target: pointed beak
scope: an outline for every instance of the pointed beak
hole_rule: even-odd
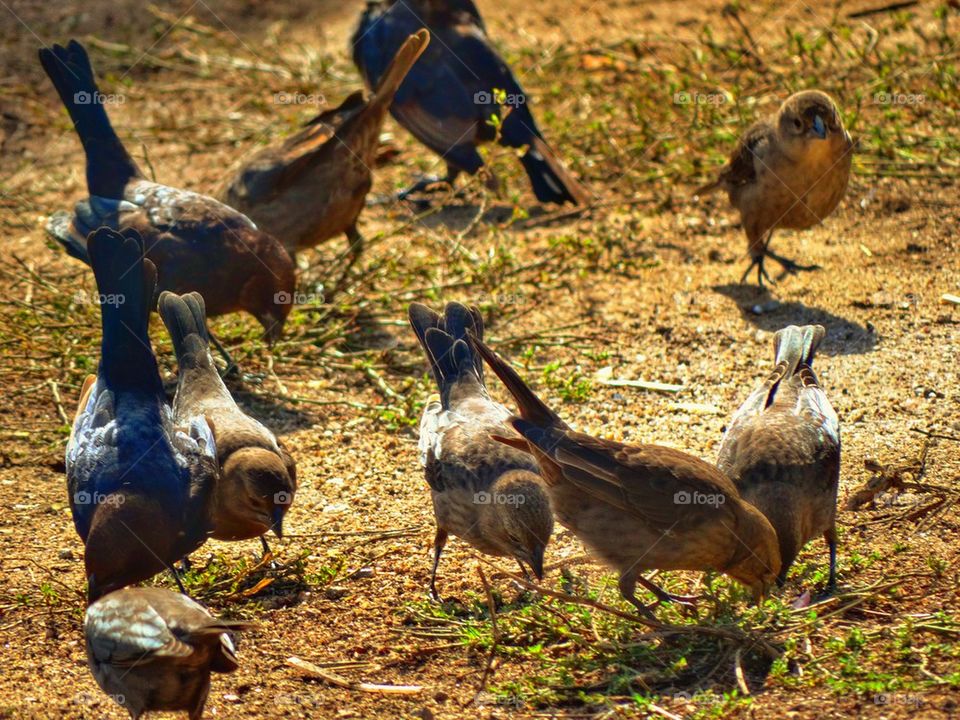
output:
[[[282,525],[286,510],[286,506],[278,505],[274,507],[272,518],[273,522],[271,526],[273,532],[278,538],[282,539],[283,535],[283,530]]]
[[[543,570],[545,547],[542,545],[538,544],[531,553],[530,564],[532,571],[538,580],[543,580]]]
[[[821,139],[825,139],[827,134],[826,126],[822,118],[818,115],[815,115],[811,129],[815,135]]]

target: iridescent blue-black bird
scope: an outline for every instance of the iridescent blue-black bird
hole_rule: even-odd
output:
[[[85,566],[91,603],[104,594],[151,577],[199,547],[207,539],[207,497],[217,474],[216,451],[212,431],[202,415],[176,425],[167,401],[147,331],[157,278],[155,266],[143,257],[143,240],[135,230],[115,231],[103,227],[89,236],[87,246],[101,301],[102,331],[101,358],[97,375],[86,378],[66,452],[66,469],[69,498],[76,530],[85,543]]]
[[[404,40],[425,26],[434,38],[401,85],[391,107],[391,115],[420,141],[441,156],[447,164],[446,182],[451,184],[460,172],[474,174],[485,164],[477,149],[479,144],[496,140],[504,147],[527,148],[520,158],[539,202],[584,204],[589,201],[589,192],[569,173],[544,140],[531,113],[526,95],[512,72],[489,41],[482,18],[472,0],[385,0],[368,4],[352,40],[353,59],[369,86],[375,86]],[[503,121],[499,137],[490,117],[503,114],[494,100],[495,91],[504,91],[509,111]],[[416,184],[401,196],[423,189],[437,180],[431,177]]]

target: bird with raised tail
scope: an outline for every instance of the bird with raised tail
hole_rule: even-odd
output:
[[[830,96],[818,90],[807,90],[792,95],[783,103],[774,119],[757,122],[746,131],[716,180],[699,188],[695,194],[704,195],[715,190],[725,190],[732,206],[740,212],[751,261],[741,279],[742,284],[753,268],[757,267],[757,281],[761,286],[765,279],[773,283],[763,264],[767,256],[780,264],[786,272],[817,269],[815,265],[802,265],[772,252],[769,247],[773,232],[778,228],[804,230],[819,224],[835,210],[846,192],[855,144],[844,127],[838,107]]]
[[[837,549],[836,515],[840,470],[841,448],[839,419],[812,368],[814,356],[826,333],[822,325],[789,326],[776,333],[774,341],[775,368],[749,396],[733,417],[721,443],[717,465],[736,485],[743,497],[765,514],[777,533],[782,563],[777,582],[782,585],[798,553],[809,540],[823,536],[829,549],[829,569],[828,590],[835,588]]]
[[[99,599],[87,608],[84,623],[85,644],[89,667],[101,690],[127,710],[133,720],[151,711],[186,711],[190,720],[200,720],[209,693],[211,672],[228,673],[237,669],[238,661],[229,634],[249,629],[250,623],[214,618],[207,610],[187,596],[159,588],[143,587],[118,590]]]
[[[768,591],[781,567],[775,532],[762,513],[742,498],[733,483],[714,466],[689,454],[671,448],[654,445],[628,445],[572,431],[555,412],[545,405],[504,360],[476,337],[472,343],[514,397],[520,414],[508,420],[521,438],[497,437],[501,441],[530,452],[537,460],[558,520],[618,574],[621,596],[649,618],[656,603],[647,607],[634,595],[638,582],[660,601],[694,602],[695,598],[672,595],[640,575],[645,570],[712,570],[725,573],[749,588],[757,601]]]
[[[159,312],[171,338],[178,364],[177,387],[173,407],[177,420],[203,416],[212,428],[219,466],[219,475],[210,492],[209,511],[210,533],[213,538],[231,541],[260,537],[265,551],[269,551],[264,535],[271,530],[281,538],[283,520],[294,499],[297,485],[295,461],[266,426],[242,411],[221,378],[210,352],[204,301],[199,293],[179,295],[165,291],[159,298]]]
[[[118,229],[133,228],[144,238],[147,258],[159,269],[159,289],[180,293],[197,291],[203,294],[210,317],[245,310],[259,321],[269,342],[279,338],[289,311],[296,283],[293,260],[277,239],[258,229],[251,220],[238,211],[204,195],[150,181],[143,174],[115,132],[104,108],[110,97],[99,91],[87,51],[74,39],[65,48],[57,45],[39,50],[40,60],[69,114],[86,154],[86,172],[89,197],[77,203],[73,213],[60,212],[51,217],[47,230],[74,257],[90,265],[87,235],[102,226]]]
[[[468,335],[483,336],[483,322],[478,310],[458,303],[448,303],[442,316],[422,304],[412,303],[408,311],[410,323],[424,351],[440,394],[427,402],[420,425],[419,454],[430,489],[437,526],[430,583],[431,595],[437,599],[436,576],[441,554],[450,533],[487,555],[513,557],[525,573],[527,566],[539,580],[543,575],[544,554],[554,526],[550,503],[535,461],[527,454],[491,439],[491,435],[511,434],[507,421],[512,413],[489,397],[484,383],[482,362],[472,349]]]
[[[485,165],[477,147],[490,141],[520,151],[519,159],[529,178],[534,194],[540,202],[586,204],[592,199],[589,191],[571,174],[545,140],[531,112],[529,98],[488,37],[483,22],[472,0],[387,0],[369,3],[352,38],[353,60],[369,86],[376,86],[395,53],[408,36],[426,27],[433,40],[401,84],[391,106],[392,116],[421,142],[441,157],[448,168],[444,182],[451,185],[462,171],[474,175]],[[401,198],[436,185],[439,178],[425,178],[401,194]],[[504,111],[496,98],[501,90]]]
[[[363,239],[357,229],[357,222],[372,184],[372,169],[375,165],[380,133],[391,103],[402,81],[429,43],[429,32],[421,30],[404,40],[368,98],[357,92],[349,96],[339,107],[320,114],[299,131],[278,145],[259,150],[228,177],[218,194],[226,203],[247,215],[261,228],[279,239],[291,255],[316,246],[340,234],[345,234],[349,245],[346,264],[341,273],[341,282],[363,251]]]
[[[111,591],[149,578],[198,548],[208,537],[207,502],[217,479],[217,449],[212,431],[203,415],[182,413],[177,418],[168,404],[147,329],[156,286],[156,268],[144,256],[143,239],[132,229],[119,233],[103,227],[90,235],[87,245],[101,303],[102,329],[101,356],[97,375],[85,379],[66,452],[67,487],[75,526],[85,545],[84,557],[90,601]]]

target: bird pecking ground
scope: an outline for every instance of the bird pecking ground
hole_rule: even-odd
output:
[[[260,562],[258,543],[209,543],[194,555],[188,589],[217,614],[256,620],[256,629],[239,638],[240,671],[214,678],[207,714],[225,718],[947,717],[956,714],[960,671],[960,504],[960,307],[940,301],[944,293],[960,294],[960,121],[960,17],[956,2],[921,2],[871,13],[886,2],[638,2],[480,0],[490,34],[520,78],[547,139],[597,196],[593,207],[581,215],[537,207],[514,157],[497,148],[486,155],[503,188],[495,195],[477,178],[427,207],[388,200],[419,173],[439,171],[437,159],[389,120],[370,204],[360,222],[369,247],[346,293],[326,298],[323,282],[336,275],[342,239],[303,256],[298,303],[282,342],[268,350],[251,317],[226,317],[212,323],[243,369],[231,384],[245,408],[276,429],[298,460],[300,487],[272,566]],[[82,546],[73,529],[65,490],[63,454],[81,382],[98,363],[99,317],[92,274],[44,237],[44,219],[86,192],[80,146],[36,59],[36,47],[77,37],[87,43],[115,124],[135,156],[162,182],[209,192],[242,153],[279,138],[361,85],[346,47],[363,2],[100,2],[45,4],[14,0],[0,9],[0,224],[4,237],[0,275],[0,718],[120,718],[126,715],[96,687],[84,659]],[[842,422],[839,590],[820,603],[828,556],[819,541],[806,547],[783,590],[757,607],[728,579],[680,572],[659,577],[671,590],[703,594],[695,617],[665,606],[657,614],[680,630],[652,630],[626,617],[611,574],[585,558],[575,539],[561,529],[549,547],[543,593],[517,586],[510,563],[488,561],[452,540],[439,567],[440,605],[426,597],[433,529],[430,499],[417,460],[416,425],[432,387],[404,310],[413,299],[437,306],[453,298],[481,306],[492,342],[573,426],[619,440],[668,444],[714,460],[726,420],[772,364],[772,333],[786,324],[822,323],[828,330],[816,367]],[[821,228],[775,234],[776,251],[822,267],[763,290],[737,283],[746,263],[743,231],[720,195],[697,201],[691,193],[723,160],[740,132],[795,90],[816,86],[834,95],[859,146],[847,198]],[[151,331],[165,377],[175,371],[169,340],[157,318]],[[664,383],[661,391],[612,384],[620,379]],[[319,666],[326,679],[289,665],[292,656]],[[791,607],[807,591],[814,604]]]

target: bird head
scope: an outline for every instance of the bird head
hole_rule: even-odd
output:
[[[781,138],[787,143],[804,145],[832,138],[847,138],[838,109],[831,96],[820,91],[810,90],[794,94],[784,102],[779,112],[778,125]]]
[[[294,305],[296,288],[294,264],[290,256],[284,248],[272,237],[264,235],[259,244],[259,251],[257,255],[258,264],[240,291],[240,307],[254,315],[264,329],[264,337],[271,346],[281,336],[284,324]]]
[[[732,563],[723,571],[751,590],[755,602],[760,602],[774,585],[781,566],[781,558],[776,533],[767,518],[753,506],[743,501],[744,512],[737,527],[738,547]]]
[[[231,453],[223,463],[220,479],[216,486],[213,516],[214,536],[220,538],[238,539],[258,536],[272,530],[278,537],[282,537],[282,523],[296,493],[296,476],[293,461],[285,453],[259,447],[244,447]]]
[[[491,505],[496,519],[493,531],[494,540],[505,552],[530,568],[538,579],[542,579],[545,550],[553,530],[553,516],[549,499],[540,478],[531,471],[517,470],[505,474],[491,487],[490,492],[485,494]]]

